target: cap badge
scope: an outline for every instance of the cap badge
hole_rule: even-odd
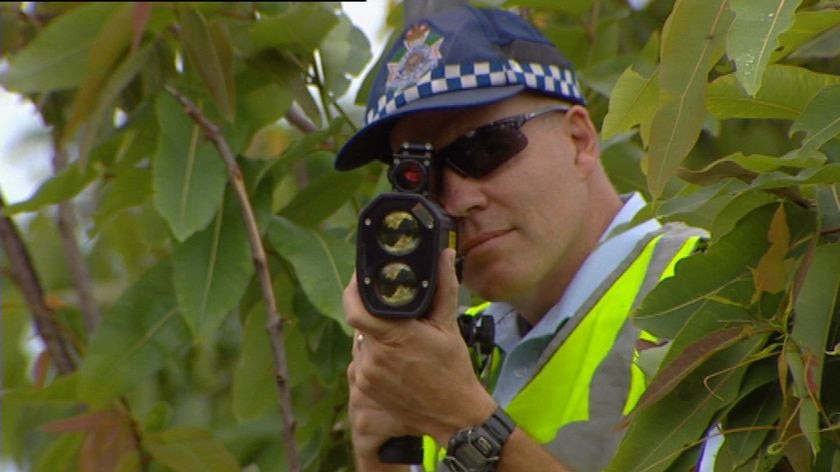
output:
[[[440,48],[444,38],[430,31],[429,27],[425,22],[412,27],[406,31],[403,40],[403,47],[397,50],[392,57],[393,61],[387,64],[389,73],[386,83],[387,89],[402,89],[415,83],[427,72],[437,66],[441,57]]]

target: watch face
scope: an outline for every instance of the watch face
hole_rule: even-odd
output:
[[[498,458],[500,446],[484,432],[471,429],[458,432],[450,445],[446,462],[453,472],[482,472],[491,470]]]

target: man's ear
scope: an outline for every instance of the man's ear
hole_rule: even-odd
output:
[[[593,124],[586,108],[578,105],[574,105],[569,109],[564,118],[566,120],[569,133],[576,150],[575,159],[575,165],[586,175],[593,171],[599,164],[599,140],[597,132]]]

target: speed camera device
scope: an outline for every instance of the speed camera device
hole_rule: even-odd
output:
[[[356,270],[362,301],[369,312],[377,316],[391,318],[417,318],[427,314],[437,286],[439,255],[447,247],[457,248],[457,232],[455,222],[430,197],[437,193],[440,182],[440,173],[432,161],[432,145],[404,143],[393,156],[388,175],[393,191],[377,196],[361,213],[358,226]]]
[[[375,316],[390,318],[418,318],[428,314],[438,283],[438,267],[440,254],[444,248],[457,248],[457,232],[455,222],[431,198],[438,191],[441,175],[432,158],[433,150],[430,144],[404,143],[392,158],[388,175],[393,191],[379,195],[366,206],[360,216],[358,227],[356,271],[360,295],[366,309]],[[404,436],[389,439],[379,449],[379,458],[383,463],[421,464],[423,458],[422,437]]]

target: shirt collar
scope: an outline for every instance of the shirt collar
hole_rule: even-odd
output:
[[[503,302],[492,303],[484,313],[493,316],[496,324],[496,344],[506,352],[510,352],[517,344],[554,335],[563,322],[573,315],[590,296],[592,292],[633,249],[638,241],[648,234],[657,230],[662,226],[653,218],[632,226],[633,219],[646,204],[644,199],[638,192],[621,196],[624,204],[603,233],[596,248],[586,259],[559,300],[525,336],[521,338],[516,322],[516,311],[510,304]]]

